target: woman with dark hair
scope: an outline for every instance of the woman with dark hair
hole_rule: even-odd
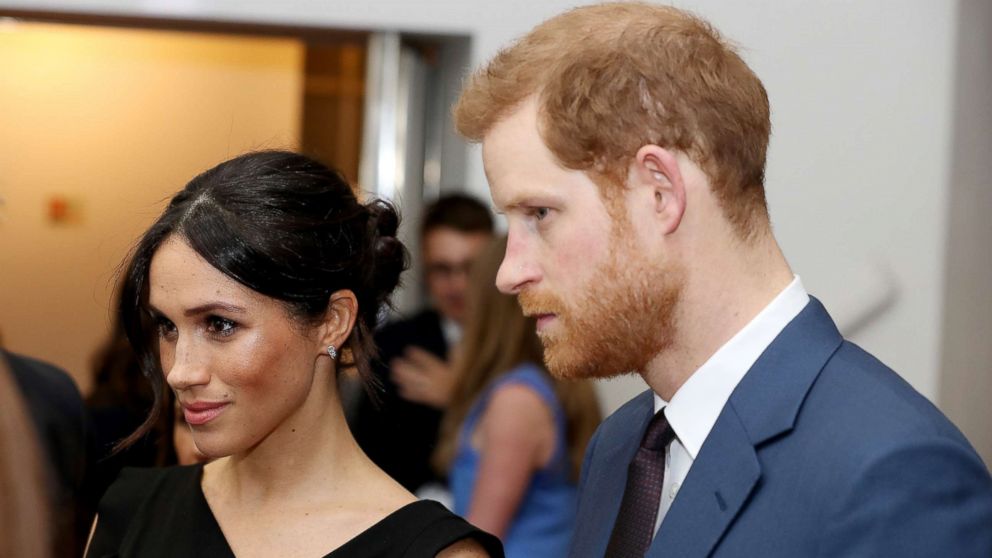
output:
[[[601,418],[593,387],[588,380],[560,381],[551,377],[542,365],[543,353],[534,318],[524,317],[515,297],[498,292],[494,282],[506,248],[506,236],[492,242],[474,262],[470,282],[465,333],[455,361],[456,380],[451,403],[442,422],[441,436],[435,456],[436,465],[448,475],[456,512],[501,538],[509,558],[566,556],[575,520],[578,475],[586,446]]]
[[[102,499],[87,556],[329,556],[502,556],[498,542],[432,502],[419,501],[375,466],[359,449],[347,428],[337,388],[338,374],[351,367],[367,379],[373,350],[370,331],[406,265],[407,253],[395,236],[399,217],[386,202],[360,203],[341,175],[306,157],[288,152],[259,152],[232,159],[192,179],[139,241],[123,274],[120,318],[156,394],[157,404],[144,426],[124,442],[139,439],[169,403],[165,384],[174,391],[197,448],[211,463],[160,469],[126,469]]]

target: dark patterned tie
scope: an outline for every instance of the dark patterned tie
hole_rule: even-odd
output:
[[[674,438],[674,433],[665,417],[663,409],[654,415],[646,431],[639,448],[629,466],[626,484],[621,505],[605,555],[606,558],[643,558],[653,538],[655,522],[658,514],[664,477],[666,447]]]

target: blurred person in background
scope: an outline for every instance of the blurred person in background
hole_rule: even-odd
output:
[[[51,528],[54,556],[77,556],[84,546],[88,524],[92,519],[95,501],[88,499],[84,481],[87,471],[87,433],[85,412],[81,396],[75,383],[65,371],[43,361],[9,352],[0,347],[0,359],[4,360],[23,401],[42,449],[42,457],[46,465],[42,467],[51,511]]]
[[[46,491],[47,480],[40,446],[37,439],[36,432],[4,355],[0,351],[0,557],[45,558],[52,556],[50,529],[49,500]]]
[[[337,387],[341,370],[353,368],[367,381],[373,349],[371,329],[406,266],[407,252],[396,236],[398,217],[391,205],[376,199],[363,205],[339,173],[307,157],[290,152],[272,151],[246,154],[216,166],[191,180],[141,238],[123,273],[119,316],[156,396],[152,413],[128,441],[139,439],[170,406],[164,390],[174,390],[197,447],[210,463],[154,469],[125,469],[101,500],[88,556],[325,556],[442,556],[446,557],[503,556],[498,540],[474,528],[435,502],[420,501],[368,460],[349,433]]]
[[[541,343],[535,331],[535,320],[524,316],[514,296],[500,294],[495,285],[496,275],[506,247],[506,237],[493,241],[476,261],[469,290],[469,310],[462,346],[456,361],[456,381],[450,406],[444,418],[435,463],[448,474],[456,513],[503,539],[507,557],[565,557],[575,521],[577,480],[585,448],[601,418],[592,383],[587,380],[564,381],[553,379],[543,367]]]
[[[380,351],[374,370],[382,386],[377,399],[366,397],[360,401],[352,423],[353,430],[360,445],[373,461],[410,491],[417,491],[427,483],[442,483],[430,463],[437,439],[442,413],[447,404],[455,378],[450,365],[452,348],[459,342],[466,315],[466,299],[470,269],[479,252],[493,237],[493,221],[489,209],[475,198],[454,193],[440,198],[426,209],[421,226],[421,241],[425,282],[432,306],[411,317],[388,324],[377,332],[375,338]]]
[[[151,385],[141,372],[140,364],[119,321],[115,320],[110,334],[93,356],[93,388],[85,402],[91,425],[92,451],[92,472],[88,475],[86,490],[93,494],[94,502],[98,500],[124,467],[144,467],[172,465],[176,463],[176,455],[172,448],[172,422],[168,416],[163,416],[143,437],[127,447],[119,447],[119,443],[140,427],[154,406],[155,398]],[[119,306],[119,294],[115,299]]]

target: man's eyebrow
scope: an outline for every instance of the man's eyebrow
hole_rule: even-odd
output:
[[[502,214],[508,210],[528,207],[561,206],[567,198],[558,194],[541,192],[543,193],[535,193],[523,194],[518,197],[511,198],[504,204],[497,207],[497,213]]]

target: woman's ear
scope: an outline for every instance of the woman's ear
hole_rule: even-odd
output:
[[[632,170],[634,179],[646,195],[650,195],[654,216],[659,220],[664,234],[669,234],[679,228],[686,208],[686,188],[676,154],[669,150],[652,144],[642,146],[636,154]]]
[[[357,318],[358,305],[356,296],[349,290],[340,290],[331,294],[329,301],[328,308],[323,321],[319,326],[320,353],[325,354],[328,346],[334,346],[339,353],[351,333]]]

